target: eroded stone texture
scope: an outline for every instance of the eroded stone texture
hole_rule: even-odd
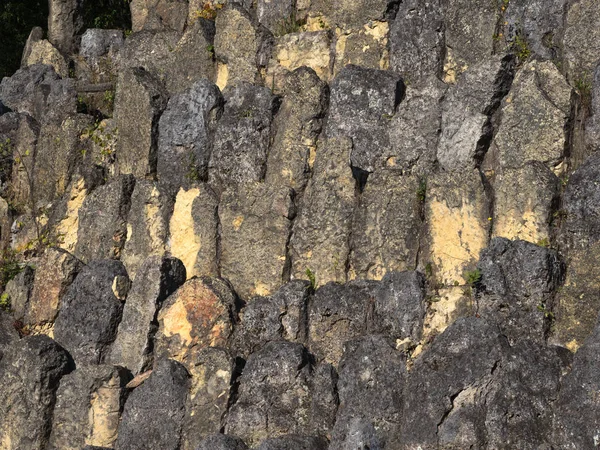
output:
[[[69,74],[69,71],[67,63],[64,58],[55,46],[54,46],[47,40],[39,40],[41,41],[34,42],[31,47],[30,52],[26,60],[26,66],[37,64],[44,64],[52,66],[58,75],[59,75],[63,78],[67,78]]]
[[[21,205],[26,205],[27,209],[32,209],[32,197],[35,201],[34,192],[34,187],[28,174],[32,174],[35,167],[35,157],[40,129],[39,123],[27,114],[20,114],[17,129],[14,138],[14,148],[12,148],[12,155],[16,156],[16,161],[12,164],[11,185],[10,199],[14,202]]]
[[[222,65],[217,70],[217,85],[222,89],[227,85],[242,81],[252,83],[257,82],[258,70],[258,55],[263,44],[263,34],[259,32],[258,27],[244,8],[234,3],[220,11],[216,20],[216,32],[214,40],[214,49],[215,55]]]
[[[565,23],[564,36],[563,40],[565,60],[568,62],[570,78],[574,80],[580,77],[591,76],[592,72],[598,63],[599,43],[598,27],[597,26],[600,21],[600,12],[597,7],[597,4],[592,0],[583,0],[576,2],[568,2]]]
[[[290,435],[288,436],[283,436],[278,438],[268,439],[262,442],[258,449],[261,450],[326,450],[328,447],[327,441],[323,438],[310,436],[298,435]]]
[[[349,277],[363,279],[380,279],[388,272],[412,269],[416,267],[420,241],[421,215],[421,201],[418,196],[420,181],[416,176],[404,176],[396,171],[381,171],[370,175],[355,212],[352,228]]]
[[[236,326],[233,339],[233,345],[237,352],[246,357],[263,347],[269,342],[284,339],[301,343],[305,341],[308,324],[306,318],[308,299],[310,288],[308,282],[298,280],[286,284],[270,297],[258,297],[251,300],[240,312],[240,323]]]
[[[132,392],[127,399],[118,431],[118,437],[115,443],[115,450],[175,450],[179,449],[182,425],[185,411],[185,405],[190,385],[189,375],[185,368],[178,362],[168,359],[162,359],[156,363],[155,367],[150,376],[143,384]]]
[[[343,352],[343,346],[345,342],[363,336],[367,330],[367,319],[370,303],[374,301],[373,291],[376,286],[376,282],[354,281],[343,285],[330,283],[318,289],[309,305],[308,319],[309,325],[309,348],[319,361],[323,360],[335,366],[339,363]]]
[[[308,182],[310,168],[313,162],[318,138],[322,128],[323,119],[328,103],[328,89],[326,83],[320,80],[315,72],[307,68],[298,68],[284,77],[283,98],[281,106],[274,120],[273,126],[276,131],[268,156],[265,177],[266,183],[282,186],[287,186],[293,189],[298,193],[302,192]]]
[[[69,287],[79,272],[83,267],[83,263],[68,253],[61,250],[49,248],[36,264],[36,272],[30,297],[23,322],[32,327],[44,327],[44,325],[52,325],[59,311],[61,300]]]
[[[568,137],[567,124],[572,111],[570,102],[572,89],[552,62],[534,60],[524,65],[517,74],[509,95],[503,100],[502,113],[502,121],[492,144],[492,155],[497,157],[499,165],[504,168],[516,168],[531,160],[544,162],[551,169],[562,162]]]
[[[212,434],[201,441],[199,445],[195,450],[248,450],[248,448],[242,440],[236,437],[222,434]]]
[[[446,287],[438,288],[433,296],[429,299],[430,303],[427,305],[426,314],[423,324],[423,336],[425,340],[433,338],[442,333],[453,323],[459,318],[472,316],[475,312],[475,301],[473,298],[473,290],[469,287],[457,286]]]
[[[258,0],[256,8],[257,20],[274,34],[282,34],[286,22],[294,19],[296,11],[295,10],[296,3],[292,0],[278,0],[274,1],[270,0]]]
[[[57,399],[52,422],[52,431],[49,444],[50,450],[79,450],[86,444],[102,447],[112,447],[116,439],[120,415],[125,399],[125,385],[128,379],[126,369],[105,365],[79,367],[72,373],[62,378],[56,395]]]
[[[429,263],[433,272],[439,281],[447,285],[453,285],[455,281],[461,284],[465,284],[464,271],[471,269],[479,258],[480,251],[487,246],[490,223],[488,202],[480,174],[477,170],[464,173],[442,173],[428,178],[425,207],[425,214],[429,235],[425,242],[429,247]]]
[[[0,411],[2,418],[0,425],[0,445],[5,450],[18,450],[22,449],[41,450],[46,448],[50,434],[52,414],[56,398],[56,392],[61,378],[73,369],[69,354],[54,341],[46,336],[23,337],[12,345],[5,353],[0,362]]]
[[[113,364],[128,368],[135,375],[142,373],[151,366],[154,337],[158,329],[156,320],[159,311],[165,299],[184,283],[186,279],[186,271],[181,261],[175,258],[150,256],[143,262],[128,294],[123,311],[122,319],[118,327],[118,331],[108,359]]]
[[[197,353],[205,347],[225,347],[233,329],[232,323],[235,305],[235,297],[229,285],[224,280],[204,277],[190,279],[166,300],[158,316],[159,330],[156,337],[155,354],[157,358],[168,357],[184,363],[189,370],[193,366]]]
[[[375,20],[367,22],[363,25],[353,29],[336,29],[336,41],[335,50],[334,73],[337,74],[345,67],[350,64],[372,69],[388,70],[389,64],[388,39],[389,29],[389,25],[387,21],[381,21]]]
[[[494,184],[495,195],[494,208],[493,236],[511,239],[520,239],[535,243],[548,243],[551,237],[551,225],[554,213],[557,206],[560,189],[560,180],[543,163],[532,161],[517,169],[506,169],[497,175]]]
[[[78,30],[77,27],[79,21],[78,14],[78,4],[77,0],[51,0],[49,3],[48,34],[49,40],[62,52],[69,55],[74,45],[73,38]]]
[[[288,274],[289,268],[287,245],[295,212],[293,201],[293,192],[288,188],[280,188],[263,183],[243,184],[234,189],[228,189],[222,195],[219,210],[221,245],[220,264],[222,276],[230,281],[241,298],[248,300],[255,295],[270,295],[280,287]]]
[[[169,220],[173,207],[173,202],[160,185],[148,180],[137,180],[131,198],[131,206],[127,218],[127,237],[122,252],[121,259],[132,279],[134,278],[145,259],[150,256],[162,256],[166,253],[168,236]]]
[[[136,32],[143,30],[156,30],[171,29],[181,31],[184,29],[188,15],[188,1],[150,0],[132,0],[131,4],[132,24],[132,31]]]
[[[100,187],[86,197],[78,212],[78,224],[77,241],[75,249],[75,256],[86,262],[96,259],[109,258],[118,259],[127,237],[127,218],[131,203],[131,196],[136,180],[130,175],[124,175],[106,185]]]
[[[436,0],[423,2],[418,0],[402,1],[395,19],[390,28],[390,64],[391,68],[412,83],[421,78],[432,76],[441,78],[444,61],[445,42],[444,37],[444,19],[441,0]]]
[[[543,341],[547,325],[552,314],[554,293],[562,281],[563,275],[563,268],[556,251],[535,245],[525,241],[511,241],[501,238],[494,238],[490,243],[489,247],[482,251],[478,265],[481,275],[481,289],[483,293],[478,299],[478,314],[492,322],[496,321],[511,343],[525,339]]]
[[[437,154],[441,166],[447,170],[469,169],[475,167],[482,159],[488,148],[493,132],[491,117],[500,105],[500,101],[509,91],[513,78],[515,61],[512,56],[492,56],[470,67],[460,78],[456,84],[448,89],[442,104],[442,129]]]
[[[186,268],[188,278],[195,276],[214,276],[218,275],[217,256],[217,240],[218,218],[217,212],[218,202],[214,192],[203,182],[196,187],[186,191],[182,189],[178,192],[169,225],[170,247],[171,255],[180,259]]]
[[[347,137],[352,139],[352,147],[351,160],[353,166],[367,171],[372,172],[378,161],[390,146],[387,129],[391,118],[395,113],[405,87],[400,77],[392,72],[363,68],[356,66],[346,66],[331,84],[331,103],[328,115],[326,132],[328,137]]]
[[[228,186],[233,186],[243,182],[260,181],[264,178],[267,158],[271,135],[271,127],[276,99],[268,88],[262,87],[240,82],[224,91],[225,105],[223,115],[219,122],[214,140],[214,145],[209,164],[209,179],[219,191]]]
[[[339,378],[338,387],[340,403],[335,425],[332,434],[332,450],[342,450],[347,448],[357,430],[370,425],[377,430],[377,440],[392,448],[397,440],[402,412],[404,379],[406,373],[405,358],[382,336],[374,335],[345,343],[344,355],[339,366]]]
[[[167,105],[168,95],[162,83],[150,73],[141,67],[120,71],[115,98],[115,119],[119,134],[116,157],[118,172],[122,174],[132,174],[139,178],[155,174],[157,161],[159,120],[162,113]]]
[[[15,277],[6,284],[3,294],[10,300],[11,315],[16,320],[23,321],[29,307],[29,302],[33,285],[35,271],[33,267],[27,264]]]
[[[234,366],[234,361],[227,351],[215,348],[205,348],[198,353],[189,370],[192,378],[190,391],[186,404],[186,411],[182,431],[182,441],[181,446],[182,450],[196,450],[204,437],[221,430],[228,407],[230,388]]]
[[[3,358],[4,354],[9,348],[11,345],[20,339],[20,337],[15,327],[15,321],[12,316],[8,313],[4,311],[0,311],[0,360]]]
[[[319,420],[312,409],[311,366],[308,353],[301,344],[280,341],[267,344],[263,349],[250,356],[241,376],[237,402],[230,408],[225,432],[239,436],[253,448],[268,437],[273,438],[288,434],[309,434],[313,423]],[[335,410],[335,403],[330,407]]]
[[[350,165],[350,154],[352,147],[350,139],[328,139],[318,147],[313,176],[307,188],[299,214],[294,224],[291,241],[292,259],[292,277],[298,279],[306,279],[308,269],[313,273],[319,286],[334,281],[346,281],[345,268],[350,249],[348,239],[351,229],[352,216],[355,205],[355,182]]]
[[[63,298],[59,314],[55,322],[54,333],[56,340],[68,350],[78,364],[98,364],[103,362],[110,350],[110,346],[116,337],[118,325],[121,319],[123,308],[123,302],[126,298],[130,283],[125,268],[120,262],[111,260],[94,260],[83,268]]]
[[[159,181],[168,188],[168,191],[174,194],[181,188],[189,189],[191,185],[206,179],[211,147],[210,142],[223,106],[223,99],[218,88],[208,80],[199,80],[190,89],[172,97],[160,119],[159,126],[157,173]]]
[[[441,126],[441,103],[447,88],[445,84],[435,78],[431,77],[419,83],[407,86],[405,97],[398,107],[395,115],[390,119],[389,132],[391,148],[383,156],[378,166],[420,174],[425,174],[431,172],[436,164],[436,155]]]

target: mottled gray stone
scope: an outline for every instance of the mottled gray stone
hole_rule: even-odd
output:
[[[221,434],[212,434],[201,441],[199,445],[195,450],[247,450],[248,448],[242,440],[234,436],[227,435]]]
[[[81,6],[77,0],[49,0],[49,6],[48,29],[48,38],[52,44],[58,48],[63,54],[70,54],[73,48],[74,42],[74,38],[78,30],[80,23],[80,12],[77,7]]]
[[[318,437],[299,435],[291,435],[264,440],[257,450],[327,450],[328,446],[327,440]]]
[[[87,29],[81,38],[80,50],[79,51],[81,56],[88,59],[96,59],[112,51],[116,51],[124,45],[123,31],[119,30],[93,29]]]

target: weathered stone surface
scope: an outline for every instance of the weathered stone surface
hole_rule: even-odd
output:
[[[300,344],[282,341],[268,343],[263,349],[250,356],[241,376],[237,402],[230,408],[225,432],[239,436],[252,447],[256,447],[261,441],[268,437],[274,438],[288,434],[310,434],[312,423],[319,421],[311,409],[312,402],[311,369],[308,351]],[[334,410],[336,405],[331,405]]]
[[[264,440],[258,448],[260,450],[326,450],[328,447],[327,441],[323,438],[311,436],[295,435],[286,436]]]
[[[0,311],[0,361],[8,349],[12,345],[19,340],[20,336],[15,327],[15,322],[12,316],[8,313],[4,311]]]
[[[214,22],[201,19],[188,27],[183,34],[177,31],[162,31],[154,32],[144,31],[131,35],[126,41],[125,45],[119,55],[121,70],[126,67],[131,68],[142,67],[164,83],[170,94],[178,93],[190,88],[195,82],[203,78],[214,79],[214,68],[213,55],[211,50],[215,33]]]
[[[572,449],[579,448],[592,448],[597,445],[598,434],[597,430],[600,423],[600,406],[597,394],[600,388],[597,375],[599,366],[598,356],[600,337],[599,333],[600,329],[597,325],[592,333],[575,355],[570,373],[561,380],[561,390],[554,408],[555,413],[553,425],[555,446]]]
[[[492,144],[492,156],[497,158],[499,166],[514,168],[521,166],[527,161],[534,160],[543,162],[551,169],[562,162],[568,137],[567,125],[571,112],[570,99],[573,91],[556,67],[551,62],[534,60],[526,64],[517,74],[509,95],[503,100],[502,111],[502,121]]]
[[[338,74],[340,70],[350,64],[372,69],[376,69],[387,70],[389,66],[388,37],[389,31],[389,25],[387,21],[380,21],[374,20],[367,23],[354,29],[341,31],[337,28],[335,51],[334,73]]]
[[[348,137],[352,139],[352,148],[351,161],[353,166],[372,173],[377,162],[390,146],[387,130],[389,124],[389,120],[394,114],[403,94],[404,86],[400,77],[391,72],[363,68],[356,66],[346,66],[331,84],[331,104],[328,116],[326,132],[328,137]]]
[[[332,450],[349,448],[348,444],[357,430],[366,426],[373,426],[377,431],[377,440],[392,448],[396,442],[402,413],[404,378],[406,374],[405,359],[383,336],[373,335],[346,343],[344,354],[339,366],[339,378],[338,387],[340,403],[335,426],[332,433]]]
[[[295,20],[296,10],[296,4],[291,0],[278,0],[274,1],[270,0],[258,0],[256,8],[256,12],[258,21],[276,35],[285,33],[285,24],[291,20]]]
[[[370,21],[380,21],[388,16],[388,0],[362,0],[358,1],[342,0],[334,0],[331,10],[333,19],[336,24],[342,28],[356,28],[361,27]]]
[[[557,293],[553,310],[555,319],[550,340],[554,344],[564,346],[575,353],[594,329],[600,309],[600,303],[598,295],[600,291],[600,266],[598,262],[600,258],[600,243],[596,242],[585,247],[569,252],[565,281]]]
[[[230,385],[234,368],[234,361],[227,351],[215,348],[205,348],[198,353],[189,370],[192,378],[190,392],[186,404],[186,411],[182,429],[182,441],[181,446],[182,450],[196,450],[204,437],[212,433],[217,433],[222,428],[229,401]]]
[[[132,31],[136,32],[143,30],[157,30],[170,29],[179,31],[183,31],[188,15],[188,2],[178,0],[174,1],[164,0],[132,0],[131,4],[132,22]]]
[[[136,276],[141,265],[148,256],[163,256],[167,250],[168,233],[170,216],[173,209],[173,202],[162,187],[158,183],[147,180],[137,180],[131,198],[131,206],[127,218],[127,237],[122,252],[121,259],[132,279]]]
[[[503,57],[499,56],[490,57],[479,63],[475,64],[461,76],[456,84],[448,89],[442,104],[442,129],[437,154],[441,166],[447,170],[457,170],[475,168],[486,153],[494,131],[491,121],[492,115],[498,108],[502,99],[509,91],[513,80],[515,60],[511,55]]]
[[[483,293],[478,299],[478,314],[492,322],[496,321],[511,343],[527,338],[542,341],[552,313],[554,293],[563,279],[563,268],[556,252],[550,249],[540,247],[525,241],[512,241],[502,238],[494,238],[490,243],[489,247],[482,251],[478,267],[481,273],[480,288]]]
[[[237,352],[246,357],[263,347],[269,342],[284,339],[296,342],[304,342],[308,324],[306,318],[309,291],[309,282],[297,280],[289,283],[280,288],[278,292],[269,297],[258,297],[251,300],[240,312],[240,323],[236,326],[233,339],[233,345]]]
[[[178,362],[167,359],[163,359],[157,362],[151,376],[139,387],[130,394],[125,405],[118,431],[118,437],[115,443],[115,450],[178,450],[180,442],[181,431],[185,410],[185,405],[190,385],[189,376],[185,368]]]
[[[69,75],[69,71],[67,63],[65,59],[57,49],[47,40],[41,40],[32,44],[30,52],[26,61],[26,65],[43,64],[52,66],[58,75],[63,78],[67,78]]]
[[[42,40],[44,36],[44,30],[40,26],[36,26],[32,28],[32,29],[25,44],[22,55],[21,64],[21,68],[28,66],[27,61],[32,50],[34,44]]]
[[[14,319],[19,321],[23,321],[29,307],[29,302],[33,285],[35,272],[34,268],[29,265],[25,265],[22,270],[11,280],[7,284],[3,292],[10,301],[11,309],[11,314]]]
[[[339,363],[343,352],[343,346],[345,342],[363,336],[367,331],[367,319],[369,304],[372,300],[376,282],[353,281],[344,285],[330,283],[318,289],[309,305],[308,319],[309,325],[309,348],[319,361],[323,360],[335,366]]]
[[[233,3],[219,12],[216,21],[216,33],[214,39],[214,50],[216,58],[221,63],[217,70],[217,85],[222,89],[227,85],[241,81],[253,83],[258,79],[258,55],[263,45],[264,34],[259,32],[258,28],[246,10],[239,5]]]
[[[543,163],[532,161],[517,169],[506,169],[497,175],[494,184],[495,195],[494,208],[493,236],[511,239],[520,239],[535,243],[548,243],[551,237],[551,225],[554,213],[558,204],[558,198],[560,190],[560,181]]]
[[[390,65],[393,70],[402,75],[404,79],[413,83],[419,79],[431,76],[441,78],[444,61],[445,42],[444,37],[444,19],[441,0],[422,2],[418,0],[409,0],[401,3],[396,18],[390,26]]]
[[[592,96],[589,100],[589,107],[591,115],[585,122],[585,129],[584,133],[585,145],[585,154],[590,155],[600,148],[600,65],[596,67],[591,84],[591,93],[587,94]],[[585,111],[585,107],[581,109]]]
[[[473,291],[470,287],[458,286],[437,288],[435,294],[428,298],[430,303],[427,306],[426,314],[423,325],[423,339],[427,342],[443,332],[460,317],[468,317],[474,315],[476,311],[475,307],[476,305],[473,296]]]
[[[110,350],[110,346],[116,337],[118,324],[121,319],[123,308],[123,301],[126,297],[130,282],[124,267],[120,262],[111,260],[94,260],[83,268],[62,299],[60,312],[55,322],[54,333],[56,340],[68,350],[78,364],[98,364],[104,362]]]
[[[159,120],[163,110],[167,107],[168,95],[162,83],[150,73],[141,67],[120,71],[115,98],[115,120],[119,133],[116,158],[118,172],[122,174],[132,174],[140,179],[156,173],[158,145]]]
[[[75,255],[86,263],[94,259],[111,258],[119,258],[127,236],[127,218],[131,203],[131,196],[136,180],[130,175],[124,175],[104,186],[97,188],[94,192],[87,196],[79,210],[77,241],[75,249]]]
[[[291,241],[292,261],[292,277],[298,279],[306,279],[308,269],[314,274],[319,285],[334,281],[346,281],[346,262],[350,251],[348,239],[351,231],[352,216],[356,201],[355,196],[355,183],[350,165],[350,153],[353,145],[349,139],[329,139],[321,143],[317,151],[313,175],[307,188],[299,214],[294,224]]]
[[[34,159],[39,137],[40,127],[37,121],[27,114],[19,114],[18,126],[14,138],[14,146],[11,144],[12,156],[13,160],[12,167],[10,198],[15,204],[23,205],[31,211],[32,205],[33,192],[31,178],[27,175],[33,173],[35,163]]]
[[[111,52],[117,52],[124,44],[124,39],[122,30],[109,30],[97,28],[86,29],[81,38],[80,48],[79,51],[80,55],[89,60],[95,60]]]
[[[202,183],[196,187],[186,191],[182,189],[178,193],[169,225],[170,245],[171,255],[180,259],[186,268],[188,278],[195,276],[214,276],[218,275],[217,252],[218,215],[217,211],[218,201],[213,191],[206,184]]]
[[[313,70],[320,79],[326,82],[331,78],[331,66],[332,62],[331,51],[331,41],[330,32],[322,30],[286,34],[277,38],[275,42],[271,58],[268,64],[265,84],[276,91],[285,90],[286,76],[289,72],[302,67],[307,67]]]
[[[65,194],[57,202],[49,221],[48,227],[58,239],[58,247],[71,253],[75,252],[78,239],[79,216],[79,212],[89,192],[95,187],[93,183],[86,183],[86,178],[80,175],[75,175],[66,190]]]
[[[214,145],[209,164],[209,179],[216,188],[220,191],[227,186],[232,186],[244,182],[261,181],[264,177],[271,134],[271,128],[275,104],[275,98],[269,89],[240,82],[224,91],[225,105],[223,115],[219,121],[214,141]]]
[[[117,437],[117,432],[120,414],[125,400],[125,387],[128,377],[126,370],[122,368],[105,365],[98,366],[83,366],[62,378],[57,392],[52,424],[52,431],[49,443],[49,450],[79,450],[86,444],[102,447],[112,447]]]
[[[314,160],[316,150],[317,140],[322,128],[323,118],[328,103],[327,84],[320,80],[315,72],[306,68],[299,68],[285,76],[283,91],[284,95],[281,106],[274,120],[273,126],[276,131],[272,145],[268,155],[265,178],[266,183],[290,187],[298,193],[303,191],[308,181],[310,168]]]
[[[599,42],[599,38],[597,25],[600,21],[600,12],[593,0],[584,0],[576,2],[570,2],[566,5],[567,9],[565,23],[563,43],[564,47],[564,57],[568,63],[570,79],[576,80],[580,77],[590,76],[598,63]]]
[[[416,267],[420,243],[421,213],[422,203],[418,196],[420,181],[416,176],[404,176],[395,171],[380,171],[370,175],[355,212],[352,226],[349,277],[363,279],[380,279],[388,272],[412,269]]]
[[[235,308],[235,297],[228,283],[223,280],[216,278],[203,277],[189,280],[166,300],[158,316],[159,330],[156,336],[155,353],[157,358],[168,357],[184,363],[190,372],[198,352],[207,347],[225,347],[233,329],[232,321]]]
[[[376,165],[418,174],[425,174],[432,171],[436,163],[436,155],[441,125],[441,103],[447,89],[446,85],[433,76],[417,84],[407,86],[405,96],[402,102],[398,105],[396,113],[390,120],[389,128],[390,148]]]
[[[188,189],[199,181],[206,179],[211,147],[210,142],[223,107],[223,99],[219,90],[214,84],[207,80],[201,80],[193,84],[191,88],[172,97],[160,119],[159,126],[157,174],[160,182],[167,187],[169,192],[176,193],[181,187]]]
[[[26,449],[39,450],[46,448],[51,429],[51,421],[59,380],[73,369],[68,353],[51,339],[45,336],[25,337],[14,343],[5,353],[0,362],[0,410],[2,418],[0,425],[0,444],[3,449],[10,450]]]
[[[212,434],[201,441],[199,445],[195,450],[247,450],[248,448],[242,440],[236,437],[222,434]]]
[[[30,297],[23,322],[32,327],[52,325],[59,311],[61,300],[66,293],[69,287],[83,266],[82,262],[68,253],[62,250],[50,248],[45,253],[36,263],[36,272]]]
[[[460,284],[465,284],[464,272],[473,268],[482,249],[487,246],[490,221],[488,201],[479,171],[475,170],[461,173],[460,177],[454,173],[442,173],[428,178],[425,207],[425,214],[429,235],[425,241],[429,246],[429,263],[433,273],[439,281],[447,285],[454,285],[455,280]]]
[[[107,360],[113,364],[127,368],[135,375],[139,374],[150,368],[152,361],[152,353],[155,335],[158,328],[156,321],[158,313],[164,301],[185,282],[186,278],[185,268],[180,260],[173,258],[154,256],[150,256],[143,262],[128,294],[123,311],[122,319],[118,327],[118,331],[109,356]]]
[[[78,4],[77,0],[50,0],[49,5],[48,30],[48,37],[51,43],[55,45],[62,53],[67,54],[71,53],[74,44],[73,39],[78,30],[77,25],[79,21],[78,14]]]
[[[287,245],[291,231],[292,221],[295,216],[295,207],[293,203],[293,191],[287,187],[280,188],[263,183],[242,184],[223,193],[219,207],[220,231],[220,266],[222,276],[230,281],[241,298],[248,300],[255,295],[269,295],[275,292],[286,279],[289,273],[289,258],[287,252]]]
[[[0,85],[0,98],[3,104],[16,112],[27,113],[39,122],[56,121],[60,122],[67,116],[76,113],[76,92],[74,80],[70,79],[61,79],[51,66],[37,64],[17,71],[12,77],[3,79]]]
[[[417,360],[406,378],[404,393],[404,408],[402,413],[399,440],[399,448],[436,448],[438,444],[438,430],[446,425],[445,421],[451,418],[451,411],[473,395],[480,384],[490,374],[501,357],[501,337],[498,330],[483,319],[471,318],[460,318],[435,340],[431,348]],[[471,442],[463,442],[462,446],[475,444]]]

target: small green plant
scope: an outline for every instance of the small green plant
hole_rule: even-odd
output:
[[[77,98],[76,109],[77,107],[77,112],[82,114],[86,114],[88,113],[90,109],[83,95],[78,95]]]
[[[316,278],[314,273],[313,273],[308,267],[305,272],[307,276],[310,283],[311,288],[314,290],[316,287]]]
[[[104,95],[104,101],[109,109],[113,109],[115,97],[115,90],[110,90],[106,91]]]
[[[592,83],[590,78],[588,74],[579,76],[574,82],[574,85],[580,97],[582,106],[588,109],[591,107],[592,93]]]
[[[541,238],[537,243],[538,246],[548,248],[550,247],[550,242],[548,238]]]
[[[206,49],[209,53],[212,59],[216,58],[215,57],[215,49],[214,45],[211,44],[207,46]]]
[[[531,51],[527,42],[522,35],[518,32],[515,36],[511,44],[511,48],[517,57],[520,64],[524,63],[531,55]]]
[[[248,109],[241,112],[241,117],[246,118],[252,118],[254,115],[254,113],[252,109]]]
[[[417,197],[420,202],[424,203],[426,198],[427,186],[427,182],[425,178],[421,178],[417,191]]]
[[[472,287],[476,285],[481,281],[482,277],[481,271],[478,269],[476,269],[472,271],[467,271],[463,274],[466,284]]]
[[[215,20],[219,10],[223,8],[223,4],[212,2],[214,1],[205,1],[201,9],[194,11],[194,18],[198,19]]]
[[[554,313],[548,309],[546,305],[543,302],[538,305],[537,306],[537,310],[543,313],[545,318],[551,320],[549,321],[554,321],[555,317]]]
[[[185,177],[188,181],[193,182],[198,182],[202,181],[202,176],[197,164],[195,155],[192,153],[190,153],[188,167]]]
[[[299,32],[305,23],[306,22],[297,18],[294,10],[289,16],[282,20],[277,24],[275,32],[275,36],[279,37],[288,34]]]
[[[12,249],[8,248],[3,250],[0,254],[0,286],[3,287],[23,270],[24,265],[20,262],[18,253]]]
[[[425,265],[425,274],[427,278],[431,278],[433,275],[433,267],[431,262],[430,262]]]
[[[0,297],[0,309],[1,309],[7,312],[10,312],[11,306],[11,302],[10,297],[8,293],[4,292]]]

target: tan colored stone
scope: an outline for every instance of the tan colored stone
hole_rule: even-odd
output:
[[[472,292],[470,287],[458,286],[440,289],[432,299],[427,309],[423,329],[423,340],[440,334],[458,318],[472,314],[473,304]]]
[[[170,220],[170,249],[171,255],[180,259],[186,268],[188,279],[195,276],[216,275],[217,271],[217,201],[212,192],[207,186],[202,184],[187,191],[180,189],[176,199],[173,214]]]
[[[427,179],[427,194],[425,212],[429,235],[427,241],[429,245],[429,262],[432,266],[433,273],[438,281],[446,285],[452,285],[456,282],[462,285],[466,283],[464,276],[464,272],[474,267],[479,258],[480,252],[487,246],[489,229],[491,225],[488,202],[479,171],[475,170],[467,173],[443,173]]]
[[[90,400],[89,421],[91,428],[90,434],[85,441],[87,445],[102,447],[111,447],[116,441],[120,416],[122,389],[121,380],[116,377],[112,377],[108,382],[97,389],[92,395]]]
[[[66,210],[64,216],[58,223],[56,227],[56,233],[58,237],[58,246],[63,249],[72,253],[75,249],[77,242],[77,235],[79,220],[78,213],[83,204],[87,194],[87,190],[85,187],[85,179],[79,178],[71,184],[67,199]]]
[[[348,30],[336,29],[336,35],[334,75],[335,75],[348,64],[352,64],[374,69],[387,70],[389,67],[389,55],[388,46],[389,26],[388,22],[378,21],[371,21],[363,26],[363,28],[354,30]]]
[[[67,78],[69,75],[69,69],[64,57],[61,54],[48,40],[43,40],[36,42],[32,45],[31,52],[27,59],[26,63],[28,66],[39,63],[53,66],[54,70],[63,78]]]

